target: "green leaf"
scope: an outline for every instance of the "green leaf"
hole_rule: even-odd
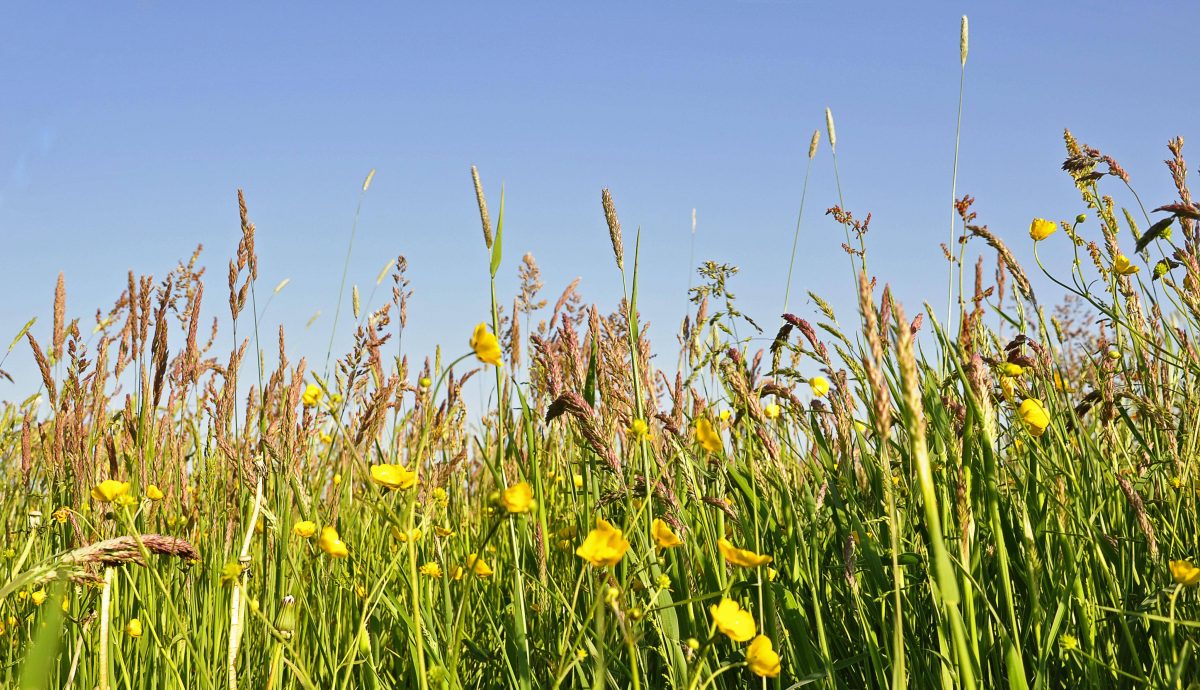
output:
[[[1153,224],[1141,237],[1137,239],[1135,250],[1139,252],[1143,251],[1152,241],[1162,235],[1164,231],[1170,227],[1174,219],[1174,216],[1169,216]]]
[[[490,267],[490,272],[492,279],[496,276],[502,257],[503,230],[504,216],[505,195],[503,186],[502,185],[500,208],[497,220],[496,233],[492,247],[492,251]]]
[[[14,349],[16,345],[29,331],[36,321],[38,317],[33,317],[26,323],[14,338],[6,350],[10,352]]]

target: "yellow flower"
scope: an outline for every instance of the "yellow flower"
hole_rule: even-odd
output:
[[[632,421],[629,428],[629,433],[639,440],[650,440],[649,426],[646,420],[639,418]]]
[[[1048,414],[1040,401],[1033,398],[1027,398],[1019,405],[1018,414],[1029,433],[1035,437],[1040,437],[1049,425],[1051,420]]]
[[[435,562],[428,562],[419,567],[419,572],[422,574],[432,578],[441,578],[443,574],[442,570],[439,564]]]
[[[495,335],[488,331],[486,324],[481,322],[476,327],[471,338],[469,344],[479,361],[499,367],[502,366],[500,345]]]
[[[108,479],[93,488],[91,492],[92,498],[100,502],[111,502],[127,494],[131,488],[129,483]]]
[[[464,571],[462,566],[454,566],[450,572],[450,578],[453,580],[458,581],[462,579]]]
[[[1180,560],[1176,561],[1170,561],[1169,565],[1174,579],[1178,584],[1188,587],[1195,586],[1200,583],[1200,569],[1187,560]]]
[[[1020,377],[1024,372],[1024,367],[1018,364],[1010,362],[1004,362],[999,367],[1001,372],[1008,377]]]
[[[728,422],[732,416],[732,412],[728,409],[720,410],[719,417],[720,421],[724,422]]]
[[[339,473],[335,473],[332,478],[332,482],[334,486],[340,485],[342,481],[342,475]]]
[[[582,475],[578,474],[573,474],[572,481],[575,489],[581,489],[583,485],[583,479]]]
[[[416,473],[405,468],[398,464],[380,464],[370,466],[370,473],[372,481],[389,489],[401,489],[406,490],[411,488],[418,482]]]
[[[348,557],[349,553],[346,545],[339,535],[336,529],[331,526],[326,526],[322,530],[319,540],[319,546],[326,554],[335,559]]]
[[[819,397],[823,397],[828,393],[830,386],[828,380],[821,376],[817,376],[810,379],[809,382],[810,387],[814,396]]]
[[[581,546],[576,550],[576,554],[596,567],[614,566],[620,561],[630,545],[629,541],[623,537],[623,532],[603,518],[597,518],[595,529],[591,530]]]
[[[408,532],[406,533],[396,527],[392,527],[391,532],[394,538],[401,542],[406,543],[410,541],[415,542],[420,540],[423,534],[420,528],[413,528]]]
[[[726,561],[737,566],[747,568],[753,568],[768,564],[772,562],[772,557],[768,555],[762,555],[746,549],[737,548],[726,539],[722,538],[718,540],[718,547]]]
[[[1015,381],[1013,377],[1009,376],[1002,376],[999,381],[1000,387],[1005,400],[1011,403],[1015,397]]]
[[[435,526],[434,531],[437,536],[443,538],[447,538],[453,536],[455,533],[455,531],[442,526]]]
[[[492,568],[488,565],[484,559],[477,557],[477,554],[472,553],[467,556],[466,563],[467,567],[472,568],[476,576],[480,578],[485,578],[491,576],[494,572]]]
[[[1057,230],[1057,225],[1055,222],[1036,217],[1031,224],[1029,233],[1031,238],[1036,242],[1047,238]]]
[[[152,484],[147,487],[145,493],[147,498],[148,498],[152,501],[161,501],[164,497],[163,492],[155,485]]]
[[[524,513],[529,512],[533,504],[533,496],[531,487],[527,482],[523,481],[505,489],[502,493],[501,501],[503,505],[509,513]]]
[[[763,635],[757,635],[746,649],[746,661],[751,671],[757,676],[774,678],[779,675],[781,669],[779,654],[774,651],[771,640]]]
[[[433,490],[431,495],[434,502],[439,508],[446,508],[448,504],[448,495],[444,488],[438,487]]]
[[[333,441],[332,436],[325,432],[323,430],[320,434],[320,439],[321,443],[329,444]]]
[[[662,549],[670,549],[682,545],[682,540],[675,534],[667,523],[659,518],[655,518],[652,523],[652,528],[651,530],[653,538],[658,547]]]
[[[31,599],[35,605],[40,606],[46,601],[47,597],[47,593],[44,589],[40,589],[31,594]]]
[[[770,419],[777,419],[781,414],[781,407],[775,403],[771,403],[764,407],[763,411],[766,417]]]
[[[754,637],[756,630],[756,625],[753,617],[748,611],[742,610],[740,606],[736,601],[725,598],[719,604],[710,607],[714,622],[720,632],[726,635],[735,642],[745,642]]]
[[[723,448],[723,443],[721,438],[707,418],[700,418],[696,423],[695,428],[698,441],[705,450],[715,453],[721,452]]]
[[[125,627],[125,631],[127,635],[133,638],[137,638],[141,637],[143,632],[142,625],[139,619],[135,618],[131,618],[127,623]]]
[[[302,404],[306,407],[312,407],[317,405],[323,397],[324,393],[320,386],[316,384],[310,383],[306,387],[302,397]]]
[[[1115,259],[1112,266],[1112,270],[1119,275],[1127,276],[1137,273],[1140,269],[1140,267],[1132,264],[1130,260],[1124,254],[1119,254]]]
[[[421,377],[418,381],[419,386],[422,388],[427,388],[433,383],[429,377]]]
[[[52,516],[59,524],[64,524],[69,520],[70,514],[70,509],[64,506],[55,510]]]
[[[316,531],[316,524],[312,521],[302,521],[295,524],[292,529],[293,534],[301,538],[307,539],[313,536]]]
[[[221,571],[220,580],[223,585],[230,585],[237,581],[243,572],[243,568],[241,564],[237,562],[228,562],[223,566]]]

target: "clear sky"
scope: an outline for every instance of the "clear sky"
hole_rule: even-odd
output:
[[[549,301],[578,275],[584,295],[611,310],[621,292],[600,207],[600,188],[612,187],[629,246],[637,226],[643,230],[641,307],[666,347],[684,309],[691,211],[697,208],[696,260],[716,258],[743,268],[735,285],[744,309],[773,328],[780,309],[809,136],[820,127],[823,141],[812,172],[792,309],[812,314],[804,290],[816,290],[848,314],[854,304],[840,228],[822,213],[837,200],[822,114],[829,105],[837,120],[839,170],[847,207],[860,216],[872,211],[870,266],[916,312],[925,298],[944,309],[946,268],[939,247],[948,233],[955,108],[959,89],[959,15],[969,14],[971,30],[958,191],[976,196],[979,217],[1028,259],[1030,217],[1070,218],[1083,209],[1069,179],[1060,170],[1064,126],[1123,162],[1148,205],[1172,201],[1164,141],[1176,134],[1195,135],[1200,93],[1190,87],[1195,65],[1176,29],[1198,25],[1200,3],[806,3],[762,0],[733,2],[487,3],[9,3],[0,25],[0,348],[35,314],[37,336],[48,340],[55,276],[66,272],[69,314],[87,324],[120,293],[128,270],[162,276],[202,242],[210,279],[206,311],[225,315],[224,268],[239,239],[235,190],[243,186],[256,225],[263,289],[292,278],[264,317],[269,332],[284,322],[294,352],[319,363],[324,357],[350,224],[363,178],[372,167],[379,170],[364,202],[350,275],[365,291],[389,257],[406,254],[415,293],[406,340],[411,352],[424,355],[437,341],[462,351],[471,326],[487,314],[486,262],[469,173],[478,164],[495,214],[502,182],[508,194],[502,294],[511,299],[520,255],[532,251],[541,265]],[[0,399],[32,392],[37,379],[23,344],[5,364],[18,385],[0,382]],[[1048,247],[1050,259],[1066,251],[1061,233]]]

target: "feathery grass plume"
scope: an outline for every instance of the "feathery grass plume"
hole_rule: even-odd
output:
[[[478,208],[480,215],[483,233],[486,247],[490,250],[492,248],[493,240],[492,230],[482,184],[476,166],[471,165],[471,173],[475,191]]]
[[[811,160],[815,157],[820,140],[819,129],[815,129],[812,135],[808,152],[808,159]]]
[[[1005,266],[1013,277],[1018,289],[1027,300],[1036,305],[1036,301],[1031,284],[1024,272],[1004,243],[984,226],[967,225],[966,229],[972,234],[981,238],[998,253]]]
[[[862,358],[873,400],[874,422],[876,432],[881,442],[889,436],[891,427],[891,409],[889,389],[880,368],[885,359],[882,330],[875,310],[871,288],[865,273],[859,272],[859,306],[864,319],[863,328],[870,350],[870,356],[864,355]]]
[[[602,204],[605,217],[608,227],[613,250],[618,268],[623,271],[623,243],[620,223],[618,219],[610,190],[607,187],[602,190]]]
[[[968,17],[964,14],[961,19],[960,40],[960,61],[962,66],[964,66],[967,60],[968,50]]]
[[[52,350],[54,361],[59,363],[63,356],[63,345],[65,338],[65,281],[64,272],[59,272],[56,285],[53,315],[53,329]]]
[[[352,305],[353,315],[355,319],[359,319],[361,315],[361,308],[359,290],[357,284],[352,286]]]
[[[25,335],[31,347],[35,361],[42,376],[43,384],[47,391],[52,406],[57,405],[57,392],[49,364],[44,352],[33,335],[31,331],[26,331]]]
[[[833,116],[830,108],[828,106],[825,110],[826,121],[828,138],[830,143],[831,150],[836,150],[836,133]]]

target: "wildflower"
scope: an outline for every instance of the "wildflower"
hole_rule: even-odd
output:
[[[781,413],[781,407],[775,403],[771,403],[764,407],[763,412],[768,419],[776,419],[780,417]]]
[[[701,645],[698,639],[691,637],[686,640],[686,644],[689,649],[693,651],[698,651]]]
[[[448,538],[454,535],[455,531],[445,527],[441,526],[435,526],[434,528],[435,534],[439,537],[444,538]]]
[[[578,474],[573,474],[572,481],[575,489],[581,489],[583,485],[583,479],[582,475]]]
[[[1036,217],[1032,222],[1030,228],[1030,236],[1035,242],[1043,240],[1047,238],[1057,230],[1057,225],[1055,222]]]
[[[419,567],[419,572],[422,574],[432,578],[440,578],[443,576],[443,572],[439,564],[435,562],[428,562]]]
[[[1027,398],[1019,405],[1018,414],[1029,433],[1035,437],[1040,437],[1050,424],[1050,417],[1039,400],[1032,398]]]
[[[484,578],[491,576],[494,572],[492,568],[488,565],[484,559],[478,557],[476,553],[470,553],[466,560],[466,565],[472,569],[477,577]]]
[[[340,485],[342,481],[342,477],[340,473],[335,473],[332,478],[332,482],[334,486]]]
[[[481,322],[476,327],[471,338],[469,344],[479,361],[498,367],[502,366],[500,345],[495,335],[489,332],[485,323]]]
[[[236,582],[243,572],[243,566],[238,562],[229,562],[222,567],[220,579],[222,585],[231,585]]]
[[[1068,651],[1073,651],[1078,649],[1078,641],[1076,637],[1070,634],[1063,633],[1059,638],[1058,643],[1061,649]]]
[[[1128,276],[1139,272],[1140,267],[1133,264],[1124,254],[1118,254],[1113,263],[1112,270],[1116,273],[1123,276]]]
[[[138,638],[142,636],[142,625],[139,619],[135,618],[131,618],[127,623],[125,627],[125,631],[127,635],[133,638]]]
[[[669,590],[671,586],[671,581],[669,576],[662,572],[656,579],[656,586],[660,589]]]
[[[322,529],[321,535],[318,542],[319,546],[326,554],[335,559],[348,557],[349,553],[346,545],[339,535],[336,529],[331,526],[327,526]]]
[[[295,524],[292,529],[294,535],[304,539],[312,538],[316,531],[316,524],[312,521],[302,521]]]
[[[677,547],[683,543],[681,539],[675,534],[667,523],[659,518],[655,518],[652,523],[651,530],[652,536],[655,542],[660,549],[667,549]]]
[[[372,481],[389,489],[411,489],[417,482],[417,476],[415,472],[409,470],[398,464],[380,464],[370,466],[370,474]]]
[[[145,493],[147,498],[156,502],[162,500],[164,497],[164,493],[155,485],[152,484],[147,487]]]
[[[1187,560],[1172,560],[1169,564],[1172,575],[1177,584],[1187,587],[1195,586],[1200,583],[1200,569]]]
[[[809,380],[809,384],[813,394],[817,397],[824,397],[828,392],[830,386],[828,380],[821,376],[816,376]]]
[[[438,487],[432,491],[432,497],[435,504],[440,508],[446,508],[448,504],[448,495],[444,488]]]
[[[723,449],[723,443],[721,438],[707,418],[700,418],[696,423],[695,428],[697,438],[703,448],[709,452],[718,453]]]
[[[725,409],[720,411],[719,416],[720,422],[727,422],[732,418],[732,413],[729,409]]]
[[[527,482],[523,481],[505,489],[502,494],[501,502],[509,513],[525,513],[529,512],[534,502],[531,487]]]
[[[450,571],[450,579],[457,581],[461,580],[463,576],[464,571],[462,566],[454,566]]]
[[[748,611],[742,610],[739,604],[733,600],[725,598],[719,604],[710,607],[714,622],[720,632],[736,642],[745,642],[754,637],[756,630],[756,625],[753,617]]]
[[[644,419],[639,418],[632,421],[629,428],[629,433],[637,439],[640,440],[650,440],[649,426]]]
[[[768,555],[758,554],[752,551],[745,549],[737,548],[725,538],[718,539],[718,547],[726,561],[734,565],[745,568],[753,568],[768,564],[772,562],[772,557]]]
[[[616,587],[611,586],[607,588],[605,598],[605,602],[610,605],[616,602],[620,595],[620,590]]]
[[[780,656],[774,650],[771,640],[763,635],[757,635],[746,649],[746,661],[751,671],[756,675],[763,677],[775,678],[780,674]]]
[[[776,569],[768,567],[766,571],[768,581],[773,582],[777,579],[778,575],[778,571]]]
[[[392,531],[393,536],[399,541],[405,543],[410,542],[415,542],[420,540],[423,534],[420,528],[413,528],[406,533],[393,526]]]
[[[60,524],[64,524],[68,521],[70,513],[70,509],[64,506],[59,508],[52,513],[52,517]]]
[[[623,532],[603,518],[597,518],[595,529],[591,530],[582,545],[576,550],[576,554],[596,567],[614,566],[620,561],[630,545],[629,541],[623,537]]]
[[[321,443],[328,445],[333,441],[332,436],[327,433],[323,431],[320,434],[320,439]]]
[[[1002,393],[1006,401],[1011,403],[1015,398],[1015,381],[1013,377],[1009,376],[1001,376],[999,382]]]
[[[323,397],[324,393],[321,387],[314,383],[310,383],[306,387],[302,397],[302,405],[305,407],[312,407],[318,405]]]
[[[125,495],[129,492],[130,488],[129,482],[121,482],[109,479],[102,482],[93,488],[91,493],[92,498],[99,502],[112,502]]]
[[[428,377],[421,377],[418,382],[418,383],[421,388],[429,388],[432,383],[431,379]]]
[[[1001,372],[1007,377],[1018,377],[1024,374],[1024,367],[1018,364],[1011,362],[1004,362],[999,367]]]
[[[47,592],[43,589],[39,589],[31,594],[31,600],[37,607],[43,604],[47,598]]]

